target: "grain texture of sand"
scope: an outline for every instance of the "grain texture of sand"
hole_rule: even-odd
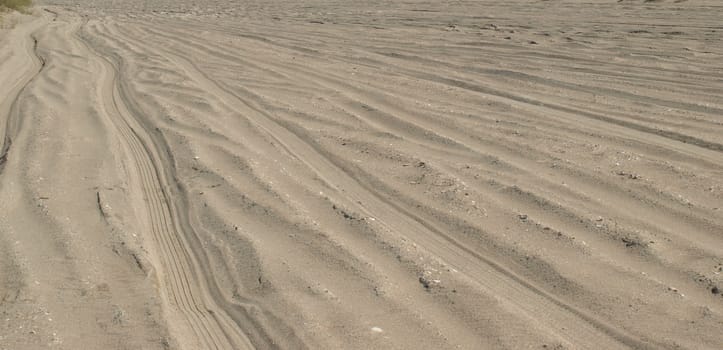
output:
[[[27,14],[5,14],[0,37],[0,349],[721,349],[723,340],[723,5],[705,0],[395,1],[43,0]]]

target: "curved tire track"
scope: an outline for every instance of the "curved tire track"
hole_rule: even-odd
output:
[[[115,128],[126,147],[141,185],[141,193],[145,199],[146,207],[138,212],[148,212],[146,228],[151,235],[160,265],[158,269],[161,282],[161,292],[167,304],[184,319],[200,346],[205,349],[252,349],[256,347],[238,326],[214,300],[214,295],[204,283],[199,262],[193,253],[184,235],[166,189],[165,180],[157,166],[158,162],[156,153],[144,142],[143,129],[136,121],[119,90],[118,81],[118,71],[113,64],[96,52],[84,41],[79,39],[87,48],[91,59],[100,70],[101,89],[98,93],[101,111]]]
[[[152,138],[145,138],[146,144],[153,145],[151,150],[158,150],[155,154],[161,179],[168,179],[165,184],[173,184],[173,187],[164,185],[167,195],[174,197],[174,201],[169,200],[180,231],[184,236],[189,249],[199,262],[199,277],[208,289],[211,297],[217,304],[236,324],[245,334],[255,347],[272,349],[277,348],[292,348],[303,349],[308,347],[293,328],[283,322],[281,318],[257,303],[252,298],[230,299],[224,295],[219,288],[206,251],[201,242],[194,228],[200,225],[191,215],[186,215],[190,209],[186,188],[175,180],[177,177],[172,153],[162,137]],[[133,97],[126,95],[130,90],[119,75],[117,83],[119,95],[132,115],[137,116],[142,115],[141,109],[134,102]],[[142,118],[135,118],[139,128],[149,130],[155,127]],[[123,63],[123,58],[115,57],[119,62],[111,62],[112,66],[118,64],[116,71],[122,71]],[[89,42],[84,34],[81,41]],[[85,33],[96,37],[99,33]]]

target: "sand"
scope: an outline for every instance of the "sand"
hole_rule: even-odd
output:
[[[531,1],[398,1],[44,0],[28,14],[8,14],[0,30],[0,238],[0,349],[723,349],[723,24],[723,8],[717,1],[569,0]]]

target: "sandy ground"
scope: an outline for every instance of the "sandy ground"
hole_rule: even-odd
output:
[[[723,8],[718,1],[568,0],[534,1],[395,1],[45,0],[29,15],[8,15],[0,29],[0,199],[0,349],[723,349]]]

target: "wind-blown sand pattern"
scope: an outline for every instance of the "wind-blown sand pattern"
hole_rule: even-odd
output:
[[[0,29],[0,286],[0,349],[723,349],[723,25],[723,7],[715,1],[337,1],[178,1],[46,0],[27,15],[12,15],[14,26]]]

